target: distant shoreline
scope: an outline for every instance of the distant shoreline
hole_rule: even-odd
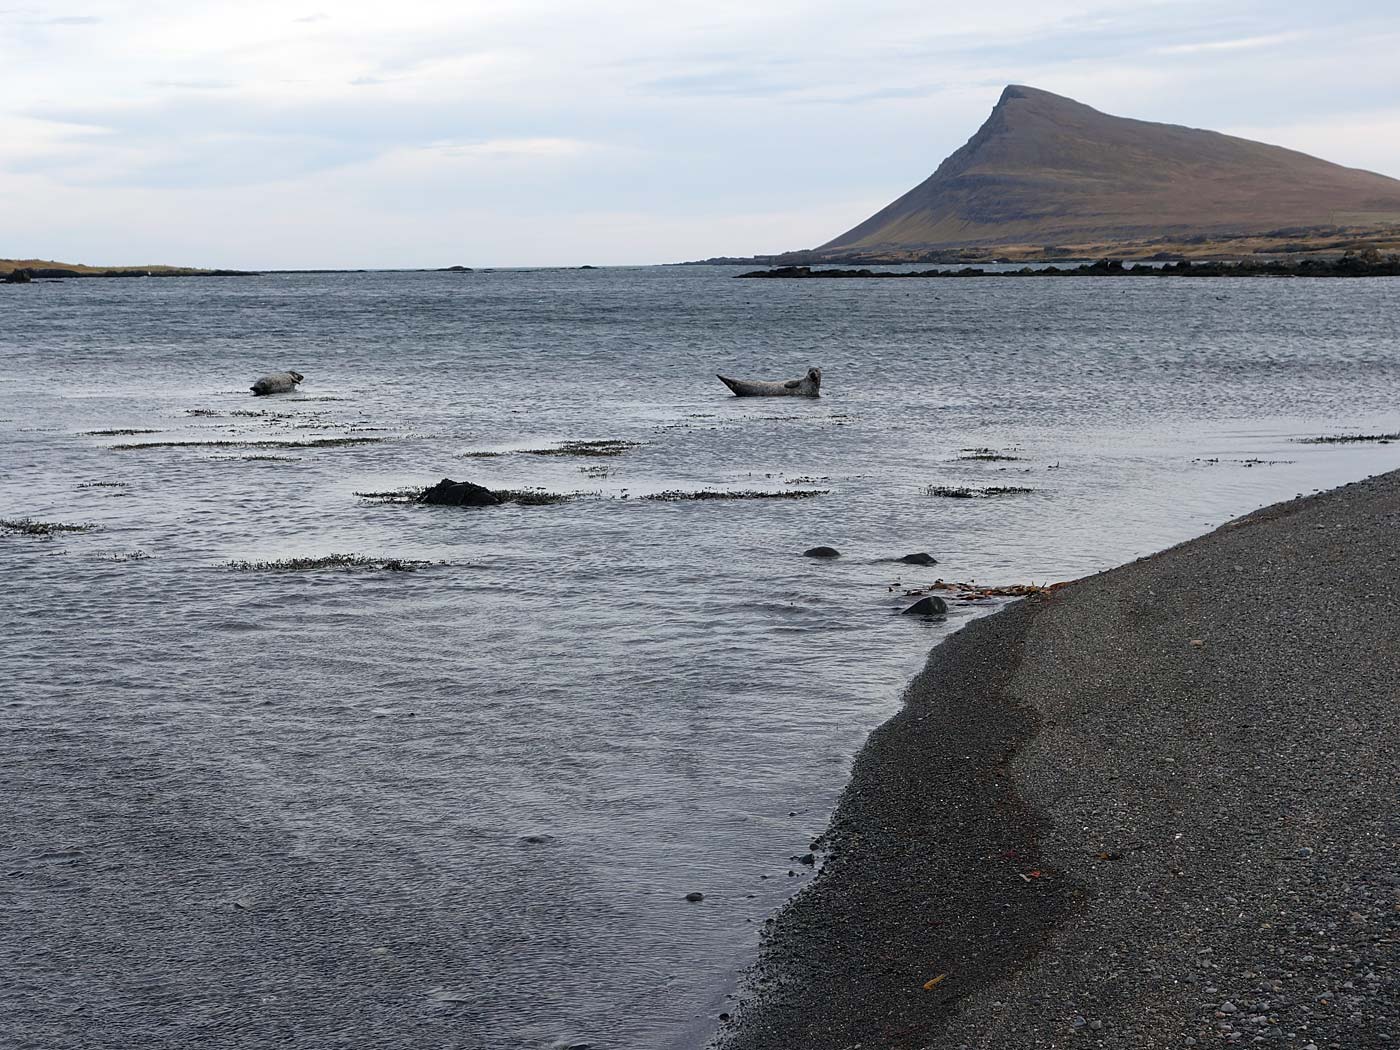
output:
[[[15,284],[39,280],[90,278],[194,277],[259,276],[257,272],[222,268],[212,269],[158,265],[146,267],[96,267],[79,264],[67,264],[44,260],[20,260],[0,259],[0,282]]]
[[[925,279],[987,277],[1112,277],[1147,276],[1326,278],[1400,277],[1400,255],[1381,256],[1367,253],[1332,260],[1306,259],[1295,262],[1270,261],[1216,262],[1194,262],[1187,260],[1157,265],[1146,263],[1126,265],[1121,260],[1103,259],[1073,267],[1027,265],[1017,270],[989,270],[977,267],[901,271],[839,268],[813,269],[807,266],[789,266],[738,274],[735,279]]]
[[[321,275],[383,273],[428,273],[463,274],[507,272],[562,271],[591,271],[603,269],[642,268],[672,264],[657,263],[625,264],[605,267],[588,264],[578,265],[471,267],[456,265],[444,267],[415,267],[275,268],[252,271],[227,268],[211,269],[160,265],[145,267],[97,267],[80,264],[66,264],[49,261],[0,259],[0,283],[26,283],[33,280],[59,280],[85,278],[202,277],[256,277],[270,275]]]

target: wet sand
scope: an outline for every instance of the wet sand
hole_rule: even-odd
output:
[[[822,844],[827,855],[821,875],[772,922],[736,1021],[722,1024],[718,1042],[728,1050],[804,1047],[996,1048],[1266,1045],[1358,1048],[1400,1046],[1400,804],[1400,471],[1259,511],[1189,543],[1012,606],[967,627],[934,650],[899,714],[870,736]]]

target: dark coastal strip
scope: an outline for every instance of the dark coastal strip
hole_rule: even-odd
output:
[[[813,268],[806,266],[786,266],[735,275],[741,279],[893,279],[916,278],[1017,277],[1112,277],[1139,276],[1163,277],[1178,276],[1205,277],[1400,277],[1400,255],[1381,256],[1372,252],[1332,259],[1306,259],[1296,262],[1243,260],[1238,262],[1181,260],[1157,265],[1142,262],[1126,266],[1121,260],[1103,259],[1075,267],[1025,266],[1018,270],[989,270],[973,267],[911,271],[874,271],[869,269]]]
[[[56,280],[86,278],[192,277],[225,277],[262,276],[258,272],[227,269],[208,270],[191,268],[165,267],[146,269],[116,268],[75,270],[64,267],[23,267],[6,271],[0,278],[0,284],[27,284],[37,280]]]
[[[829,856],[821,873],[776,919],[749,980],[737,1022],[723,1027],[717,1042],[728,1050],[799,1047],[930,1048],[1166,1047],[1249,1044],[1356,1048],[1400,1045],[1400,560],[1399,472],[1265,509],[1176,548],[1024,601],[968,626],[935,649],[898,715],[870,735],[825,838]]]

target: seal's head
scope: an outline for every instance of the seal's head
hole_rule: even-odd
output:
[[[813,366],[806,372],[806,379],[818,384],[820,383],[822,375],[821,368]]]
[[[288,374],[298,383],[302,381],[304,377],[301,373],[291,370],[290,369]]]

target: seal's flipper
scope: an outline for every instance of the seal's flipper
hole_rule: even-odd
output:
[[[742,396],[741,387],[741,381],[729,378],[720,374],[716,374],[718,379],[726,385],[735,395]]]

